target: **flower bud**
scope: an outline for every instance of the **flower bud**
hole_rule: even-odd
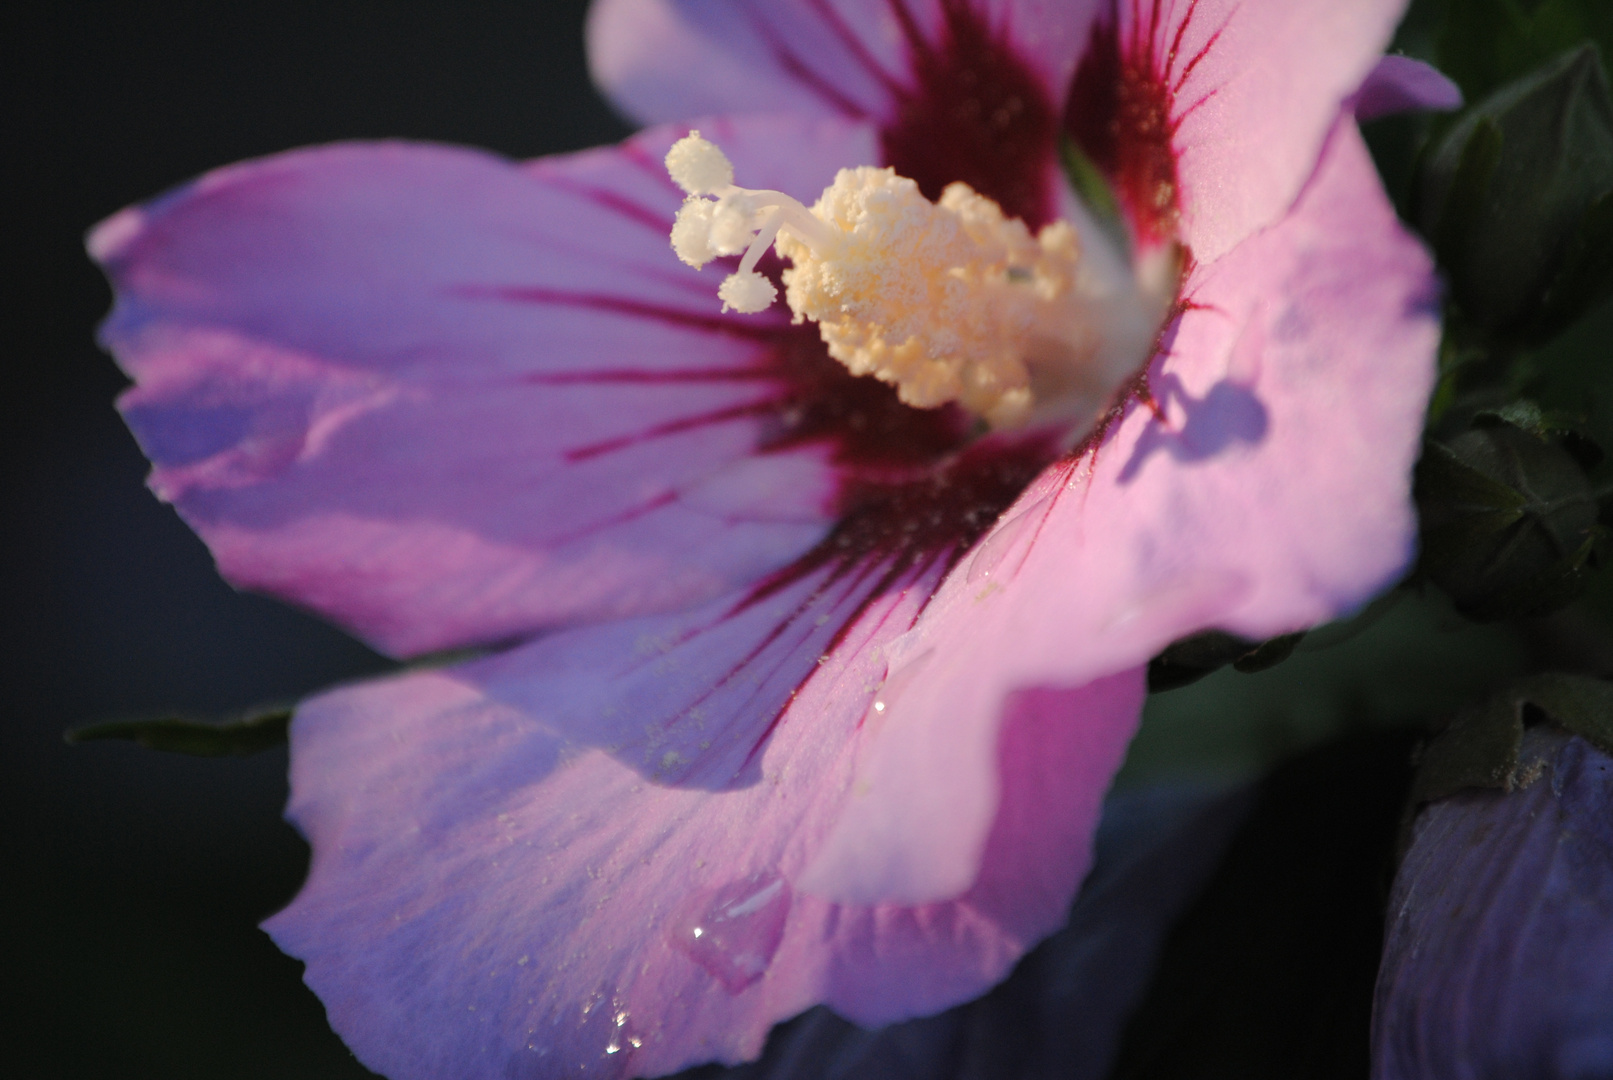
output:
[[[1431,149],[1415,189],[1415,218],[1434,244],[1450,282],[1452,298],[1466,321],[1482,330],[1532,344],[1547,340],[1613,291],[1613,114],[1607,81],[1594,46],[1586,45],[1501,88],[1471,108]]]
[[[1373,1075],[1378,1080],[1440,1080],[1459,1077],[1582,1078],[1613,1076],[1613,759],[1587,739],[1545,724],[1521,732],[1516,759],[1500,790],[1471,787],[1425,806],[1412,825],[1412,839],[1392,889],[1384,952],[1376,989],[1372,1035]]]
[[[1598,523],[1599,507],[1582,466],[1562,441],[1543,431],[1528,431],[1495,414],[1481,415],[1468,430],[1444,440],[1429,439],[1416,471],[1414,491],[1421,517],[1423,551],[1420,566],[1423,574],[1449,593],[1462,613],[1478,620],[1542,615],[1573,600],[1583,592],[1589,572],[1595,567],[1604,530]]]

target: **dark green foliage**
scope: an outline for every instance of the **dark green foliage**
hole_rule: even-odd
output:
[[[1599,507],[1581,462],[1597,451],[1583,439],[1574,443],[1580,458],[1555,436],[1538,408],[1517,402],[1500,412],[1481,412],[1467,429],[1445,439],[1429,439],[1415,473],[1415,492],[1422,524],[1422,573],[1448,592],[1463,613],[1482,620],[1542,615],[1575,600],[1585,590],[1588,572],[1595,568],[1606,530],[1598,523]],[[1513,414],[1533,429],[1502,419]]]
[[[1449,290],[1439,389],[1431,406],[1432,433],[1417,471],[1416,493],[1422,524],[1421,574],[1449,592],[1464,615],[1487,620],[1537,616],[1560,608],[1586,593],[1606,535],[1600,503],[1608,488],[1600,446],[1613,431],[1613,364],[1604,332],[1581,333],[1613,297],[1613,100],[1596,46],[1585,41],[1479,100],[1445,128],[1425,154],[1413,188],[1411,214],[1436,250]],[[1475,34],[1467,9],[1452,5],[1441,55],[1450,51],[1451,34]],[[1523,13],[1555,26],[1546,4]],[[1520,5],[1488,3],[1479,6],[1524,11]],[[1525,48],[1515,33],[1506,48]]]
[[[1186,686],[1229,664],[1239,671],[1249,673],[1263,671],[1287,659],[1304,636],[1304,632],[1279,636],[1263,642],[1255,642],[1213,629],[1174,643],[1151,661],[1148,670],[1148,688],[1153,693]]]
[[[1557,333],[1613,292],[1613,259],[1608,253],[1613,231],[1613,100],[1595,48],[1587,43],[1470,107],[1431,147],[1415,189],[1413,213],[1424,234],[1432,240],[1462,322],[1474,331],[1525,344],[1539,344]]]
[[[1495,788],[1510,790],[1529,779],[1520,775],[1520,754],[1525,728],[1531,720],[1544,719],[1582,737],[1605,752],[1613,753],[1613,684],[1601,680],[1565,674],[1546,674],[1521,679],[1457,716],[1424,750],[1412,793],[1414,803],[1428,802],[1470,788]]]
[[[129,740],[147,748],[200,756],[239,756],[253,754],[287,743],[292,709],[276,708],[252,713],[238,720],[220,724],[204,722],[176,716],[143,720],[111,721],[75,729],[66,733],[66,741],[72,744],[96,740]]]
[[[1514,78],[1588,39],[1597,42],[1606,54],[1613,46],[1613,7],[1604,0],[1447,0],[1444,22],[1437,36],[1437,56],[1439,67],[1459,83],[1470,100],[1475,100]]]

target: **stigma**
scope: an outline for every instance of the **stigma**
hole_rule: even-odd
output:
[[[695,131],[673,145],[665,159],[669,175],[688,194],[671,230],[671,246],[682,261],[697,268],[718,257],[740,255],[740,263],[717,289],[725,312],[760,313],[778,300],[778,289],[755,268],[769,246],[790,263],[781,276],[794,322],[815,321],[830,355],[856,375],[870,375],[893,386],[902,402],[921,409],[955,403],[999,429],[1052,421],[1084,427],[1147,359],[1176,284],[1139,278],[1113,250],[1092,251],[1072,224],[1058,220],[1035,232],[964,183],[952,183],[933,204],[906,178],[885,167],[843,168],[810,209],[782,192],[735,187],[733,166],[720,149]]]

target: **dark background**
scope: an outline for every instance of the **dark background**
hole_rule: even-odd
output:
[[[216,577],[204,547],[142,487],[146,464],[111,406],[126,381],[92,340],[111,293],[81,250],[84,230],[108,214],[220,164],[314,142],[398,136],[476,144],[522,158],[612,141],[626,132],[588,85],[582,47],[583,0],[529,0],[519,3],[443,3],[43,5],[7,25],[4,61],[7,180],[4,373],[0,380],[0,596],[4,718],[0,722],[0,987],[0,1074],[12,1077],[353,1077],[367,1075],[326,1027],[319,1002],[300,985],[300,964],[281,956],[255,924],[291,897],[304,873],[307,849],[278,815],[285,797],[284,751],[240,759],[192,759],[111,743],[65,746],[62,731],[88,721],[180,709],[207,717],[278,700],[385,666],[382,660],[328,626],[265,599],[237,594]]]

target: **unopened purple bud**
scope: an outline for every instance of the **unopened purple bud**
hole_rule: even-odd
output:
[[[1613,1078],[1613,759],[1582,738],[1544,725],[1526,731],[1510,790],[1466,790],[1425,807],[1413,825],[1412,841],[1394,883],[1373,1019],[1373,1075],[1380,1080],[1425,1080],[1497,1078]]]

